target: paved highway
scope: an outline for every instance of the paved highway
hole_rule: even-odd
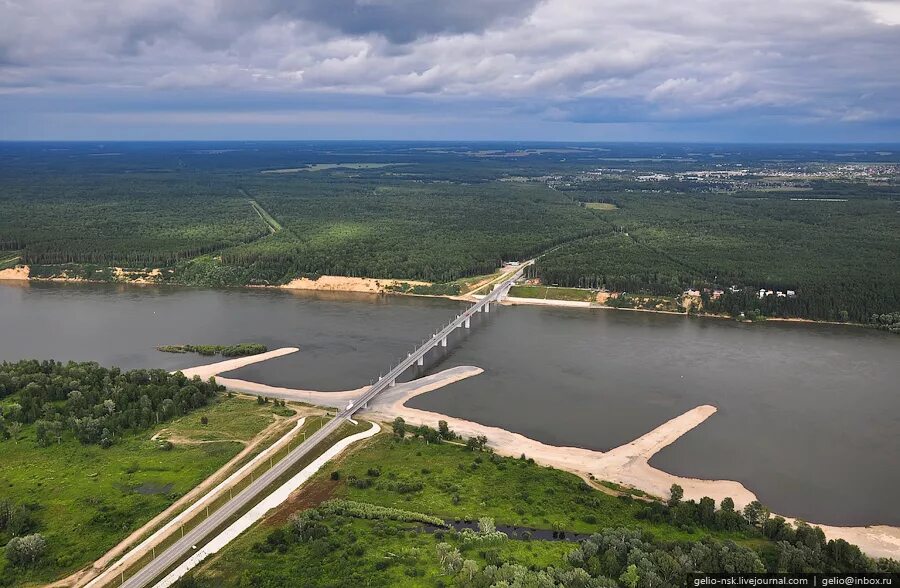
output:
[[[125,588],[143,588],[154,581],[194,551],[210,534],[240,511],[258,501],[261,493],[308,454],[312,449],[340,427],[341,423],[350,418],[385,389],[393,385],[401,374],[422,359],[428,351],[439,345],[446,345],[447,337],[456,329],[468,324],[474,313],[490,310],[490,304],[501,300],[507,295],[510,288],[522,275],[525,268],[532,262],[526,262],[501,282],[489,293],[457,317],[370,387],[357,399],[285,457],[272,468],[263,474],[231,500],[215,511],[205,520],[191,530],[122,584]]]

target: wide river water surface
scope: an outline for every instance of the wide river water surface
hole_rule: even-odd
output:
[[[651,459],[651,464],[671,473],[702,478],[740,480],[774,511],[821,523],[845,525],[880,524],[900,525],[896,494],[900,479],[900,336],[852,327],[775,323],[747,325],[727,321],[620,311],[505,306],[475,322],[470,333],[458,331],[448,351],[431,358],[431,372],[455,365],[478,365],[485,373],[411,400],[412,406],[502,427],[548,443],[605,450],[627,442],[699,404],[714,404],[719,412]],[[229,376],[282,386],[330,391],[364,386],[465,306],[462,302],[414,297],[325,294],[254,289],[214,290],[78,284],[36,284],[0,282],[0,360],[31,358],[90,361],[127,368],[150,367],[177,369],[215,360],[198,356],[160,353],[154,347],[164,344],[260,342],[270,347],[297,346],[301,352],[231,372]]]

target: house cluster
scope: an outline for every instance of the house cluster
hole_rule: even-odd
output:
[[[715,300],[719,299],[724,293],[724,291],[720,289],[704,289],[704,293],[705,292],[709,294],[710,299]],[[683,296],[697,298],[701,297],[701,291],[698,289],[689,289],[683,292]]]
[[[796,297],[796,292],[793,290],[779,291],[774,291],[761,288],[758,292],[759,299],[763,299],[768,296],[775,296],[781,298],[789,297],[791,298]]]
[[[783,291],[779,290],[772,290],[761,288],[758,292],[759,299],[763,299],[769,296],[774,296],[778,298],[791,298],[796,297],[796,290],[790,290]],[[702,291],[708,294],[711,300],[718,300],[726,291],[717,288],[715,289],[704,288]],[[701,297],[701,290],[692,288],[684,291],[682,296],[686,297],[699,298]],[[744,289],[735,285],[728,287],[729,292],[733,294],[744,291]]]

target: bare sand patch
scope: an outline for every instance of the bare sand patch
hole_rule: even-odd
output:
[[[411,286],[422,285],[430,285],[429,282],[410,280],[366,278],[335,276],[322,276],[317,279],[298,278],[280,287],[286,289],[331,291],[385,293],[402,284],[407,284]]]
[[[14,267],[0,270],[0,280],[29,280],[30,268],[26,265],[18,265]]]
[[[230,359],[213,363],[180,370],[185,376],[189,377],[198,376],[202,379],[207,379],[220,373],[229,371],[277,357],[297,352],[300,348],[292,347],[285,347],[254,355]]]
[[[577,301],[561,300],[546,298],[531,298],[507,296],[503,301],[503,304],[516,305],[529,305],[548,306],[567,307],[590,308],[593,303],[585,301]]]
[[[158,268],[138,270],[127,269],[120,267],[112,267],[113,271],[117,281],[141,284],[153,284],[158,282],[162,274],[161,269]]]

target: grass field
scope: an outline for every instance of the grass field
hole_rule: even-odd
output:
[[[596,295],[594,291],[585,289],[553,287],[541,286],[514,286],[510,291],[510,296],[514,297],[557,300],[590,302],[594,301]]]
[[[618,208],[615,204],[602,202],[589,202],[585,204],[587,208],[600,211],[608,211],[617,210]]]
[[[38,520],[37,530],[47,539],[48,552],[37,567],[27,570],[9,567],[5,557],[0,556],[0,581],[18,585],[46,582],[61,577],[94,560],[218,469],[242,449],[244,443],[273,421],[272,406],[245,399],[223,397],[220,401],[157,429],[121,439],[107,450],[95,445],[83,445],[70,437],[44,448],[36,446],[32,427],[23,428],[16,442],[9,440],[0,444],[0,495],[16,504],[30,506]],[[175,445],[167,451],[160,449],[161,442],[149,440],[160,429]],[[202,417],[208,418],[208,426],[199,424]]]
[[[298,543],[285,551],[261,552],[253,546],[264,542],[273,529],[272,525],[259,525],[238,539],[214,562],[203,567],[198,576],[202,585],[242,587],[257,586],[286,586],[309,587],[334,586],[433,587],[448,579],[441,571],[436,545],[448,538],[418,531],[408,523],[335,518],[326,521],[331,529],[327,552],[323,552],[321,544]],[[527,566],[544,567],[563,561],[564,555],[574,547],[571,543],[539,541],[505,541],[494,548],[497,557]],[[478,549],[470,548],[462,551],[467,559],[486,562]]]

